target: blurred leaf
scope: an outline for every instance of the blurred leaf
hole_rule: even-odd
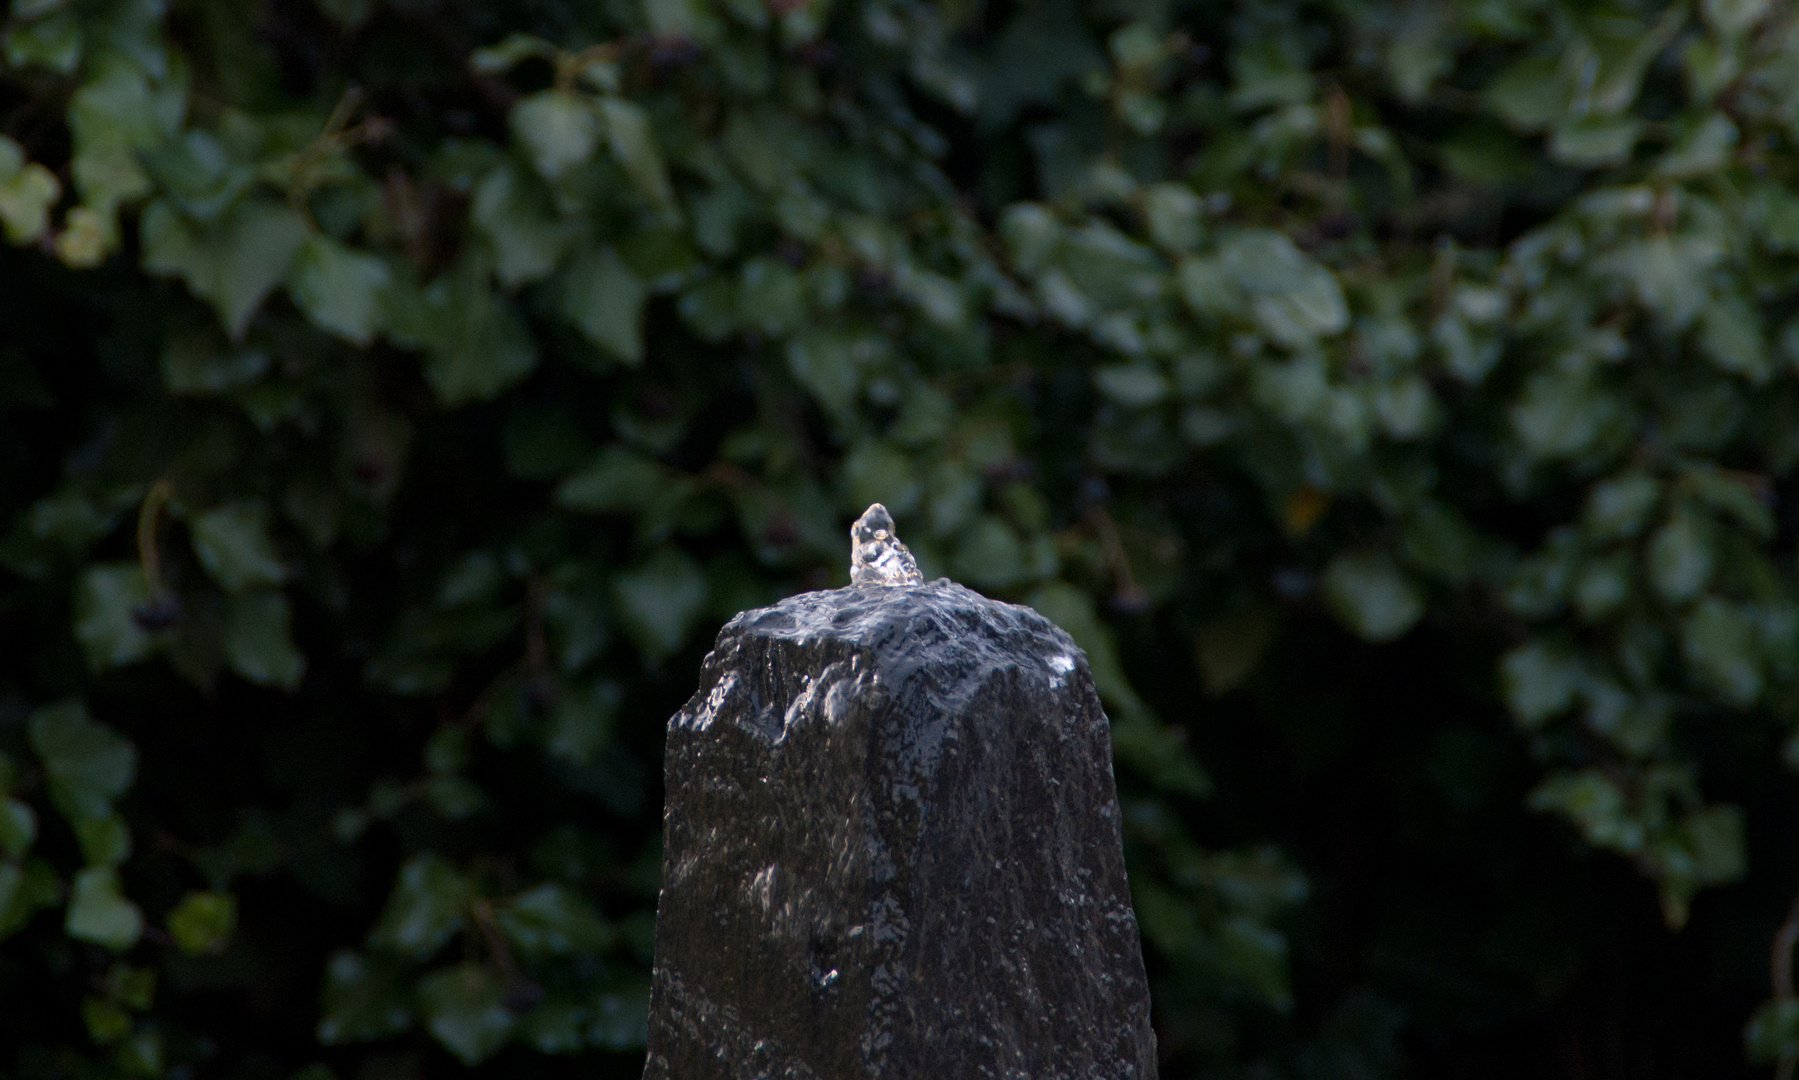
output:
[[[82,574],[75,598],[75,635],[82,645],[90,667],[97,670],[130,664],[147,657],[159,644],[158,639],[139,624],[135,614],[150,600],[147,582],[140,567],[135,564],[96,564]]]
[[[606,449],[592,462],[571,474],[556,488],[556,502],[574,510],[617,513],[639,510],[648,505],[657,494],[665,489],[668,480],[666,471],[650,459],[621,447],[613,446]]]
[[[354,251],[328,238],[314,235],[301,247],[287,283],[296,304],[320,327],[333,332],[358,345],[369,345],[380,325],[384,293],[393,278],[384,261],[376,256]]]
[[[54,174],[38,163],[27,161],[21,148],[9,138],[0,135],[0,222],[10,243],[27,244],[38,240],[48,228],[48,210],[61,195],[61,186]]]
[[[139,909],[120,894],[117,871],[110,867],[95,867],[79,871],[74,877],[65,928],[70,937],[122,952],[137,942],[143,930],[143,918]]]
[[[278,585],[286,580],[286,568],[275,551],[268,534],[268,515],[265,507],[258,503],[241,502],[224,505],[195,516],[189,525],[195,553],[206,570],[228,590],[234,592],[265,585]]]
[[[706,600],[706,580],[698,565],[684,551],[663,546],[635,570],[620,574],[615,580],[614,597],[622,622],[642,652],[654,660],[680,649]]]
[[[603,248],[596,252],[585,254],[569,267],[562,279],[562,314],[594,344],[629,364],[640,364],[643,359],[642,313],[646,295],[645,287],[611,248]]]
[[[232,669],[251,682],[292,691],[298,687],[306,671],[306,659],[292,643],[289,626],[289,606],[285,595],[271,591],[256,591],[236,595],[229,601],[224,636],[224,653]]]
[[[27,804],[14,798],[0,798],[0,850],[12,863],[22,859],[35,841],[37,834],[37,820],[35,811]],[[0,910],[4,910],[5,904],[0,902]]]
[[[499,909],[497,918],[508,939],[523,952],[559,954],[597,951],[611,940],[611,932],[604,920],[586,901],[565,886],[546,882],[521,893]]]
[[[673,208],[674,197],[661,155],[655,144],[648,117],[640,107],[618,98],[607,97],[599,101],[598,108],[605,125],[610,148],[627,173],[644,195],[658,206]]]
[[[1404,635],[1424,614],[1423,600],[1417,589],[1386,556],[1376,553],[1344,553],[1334,557],[1326,568],[1322,580],[1324,594],[1334,614],[1347,626],[1366,640],[1377,642],[1390,641]]]
[[[405,1031],[413,1022],[410,993],[398,970],[375,958],[348,951],[334,953],[326,966],[317,1036],[322,1044],[330,1045],[377,1040]]]
[[[143,267],[148,273],[181,276],[195,295],[212,303],[233,340],[241,339],[252,317],[273,288],[286,278],[309,233],[304,219],[291,208],[267,199],[249,198],[223,214],[217,222],[203,227],[188,222],[166,201],[155,201],[145,210],[140,227]]]
[[[584,101],[574,95],[558,90],[546,90],[522,99],[512,110],[510,124],[540,174],[553,181],[591,156],[597,143],[599,125],[593,109]]]
[[[223,950],[235,927],[237,918],[237,906],[235,898],[226,893],[193,891],[186,894],[167,916],[166,922],[169,933],[178,947],[189,954],[215,953]]]
[[[1196,635],[1196,659],[1205,688],[1211,695],[1222,695],[1240,684],[1252,673],[1276,637],[1279,625],[1277,615],[1270,609],[1257,607],[1201,625]]]
[[[413,857],[403,865],[381,918],[370,937],[371,943],[416,959],[426,959],[439,950],[462,926],[473,891],[471,882],[451,864],[437,855],[427,853]]]
[[[108,727],[94,722],[81,701],[72,698],[40,709],[32,715],[28,728],[31,744],[44,766],[52,798],[60,812],[72,822],[106,818],[112,813],[112,804],[130,788],[136,771],[137,759],[135,747]]]
[[[421,1011],[431,1034],[465,1065],[473,1066],[490,1056],[509,1040],[516,1022],[503,1003],[504,989],[498,975],[479,965],[465,964],[433,973],[420,980],[418,993]]]

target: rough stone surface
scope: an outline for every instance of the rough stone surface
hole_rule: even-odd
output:
[[[705,662],[699,690],[668,726],[664,880],[658,915],[647,1080],[849,1080],[858,1079],[1152,1080],[1157,1075],[1147,987],[1123,863],[1107,725],[1083,655],[1064,632],[1028,608],[996,602],[941,580],[914,588],[856,587],[804,594],[733,618]]]

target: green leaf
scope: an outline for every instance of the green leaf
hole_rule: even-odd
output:
[[[955,577],[982,588],[1003,588],[1017,584],[1029,577],[1023,544],[1015,531],[1001,519],[991,515],[984,515],[962,537],[951,560],[951,570]]]
[[[515,105],[509,123],[539,173],[548,180],[555,181],[570,169],[591,157],[598,139],[599,125],[593,109],[580,97],[558,90],[546,90],[525,98]]]
[[[538,362],[534,343],[512,303],[492,291],[474,266],[468,265],[433,282],[420,297],[416,317],[422,324],[421,339],[426,348],[424,374],[440,402],[449,406],[491,399],[532,371]]]
[[[496,919],[509,940],[522,951],[533,954],[592,953],[611,941],[611,929],[590,904],[567,886],[546,882],[521,893],[499,909]]]
[[[268,535],[268,512],[261,503],[236,501],[196,515],[190,522],[190,533],[195,553],[203,567],[226,589],[233,592],[264,586],[279,585],[286,580],[287,572]]]
[[[285,204],[256,196],[238,204],[213,223],[203,226],[189,222],[165,200],[152,203],[144,212],[140,226],[143,269],[149,273],[181,277],[195,295],[212,303],[233,340],[241,339],[251,319],[270,292],[286,278],[310,232],[304,218]]]
[[[130,948],[140,938],[143,928],[143,919],[140,909],[120,894],[117,871],[110,867],[91,867],[75,874],[64,930],[70,937],[120,951]]]
[[[73,75],[80,64],[83,51],[81,22],[73,12],[62,12],[43,19],[25,21],[15,18],[6,31],[4,45],[6,63],[17,70],[39,66],[64,76]]]
[[[34,858],[26,861],[22,867],[11,863],[0,863],[0,940],[24,926],[38,911],[56,906],[62,899],[62,886],[55,872],[44,859]]]
[[[465,964],[432,973],[421,980],[418,989],[421,1012],[432,1035],[466,1065],[474,1066],[499,1050],[511,1037],[516,1021],[504,1003],[504,984],[494,971],[479,965]]]
[[[250,682],[291,691],[298,687],[306,671],[306,660],[293,643],[290,634],[289,603],[284,595],[274,591],[252,591],[233,596],[228,604],[223,645],[226,659],[233,670]]]
[[[520,1041],[544,1054],[573,1054],[586,1048],[587,1010],[575,1003],[555,997],[547,997],[520,1021],[517,1034]]]
[[[545,750],[553,756],[578,765],[588,765],[611,740],[613,722],[618,708],[620,693],[616,683],[602,680],[567,692],[556,705],[545,738]]]
[[[1589,535],[1598,540],[1619,539],[1635,536],[1641,529],[1660,498],[1660,487],[1654,477],[1633,471],[1595,485],[1587,497],[1583,519]]]
[[[844,457],[841,474],[846,496],[844,507],[858,515],[872,503],[880,502],[897,518],[902,519],[918,507],[922,491],[910,458],[903,452],[880,440],[868,439],[858,444]]]
[[[1657,163],[1656,173],[1674,179],[1685,179],[1719,170],[1728,164],[1731,150],[1736,146],[1739,132],[1735,124],[1722,114],[1712,113],[1685,134],[1675,146]]]
[[[75,149],[70,168],[83,201],[110,228],[118,204],[148,194],[151,184],[137,154],[173,134],[179,125],[182,88],[153,89],[140,68],[115,55],[102,61],[69,100],[68,121]],[[52,67],[80,53],[79,39],[70,46],[65,45],[59,55],[45,58]],[[168,109],[168,89],[174,90],[176,110]],[[79,24],[67,28],[79,36]]]
[[[654,660],[672,653],[680,648],[704,607],[707,591],[705,576],[693,559],[678,548],[662,547],[637,569],[619,575],[614,584],[614,600],[624,625],[642,652]]]
[[[23,858],[35,841],[37,834],[37,817],[30,805],[13,798],[0,798],[0,852],[4,853],[8,860],[15,862]],[[4,911],[5,903],[0,900],[0,911]]]
[[[1760,696],[1763,680],[1759,655],[1757,627],[1750,614],[1738,606],[1709,595],[1699,602],[1684,621],[1682,636],[1685,656],[1702,682],[1714,690],[1728,703],[1741,707],[1749,706]]]
[[[1772,8],[1772,0],[1703,0],[1701,8],[1706,21],[1721,34],[1728,36],[1739,34],[1750,28],[1763,19]]]
[[[72,698],[38,709],[27,726],[31,744],[44,766],[52,799],[61,813],[72,822],[109,817],[114,802],[128,790],[134,778],[137,761],[135,748],[110,728],[92,721],[82,701]]]
[[[1380,643],[1395,640],[1411,628],[1424,614],[1423,600],[1417,589],[1387,556],[1375,553],[1342,553],[1333,558],[1326,568],[1322,578],[1323,593],[1333,612],[1344,624],[1366,640]]]
[[[168,931],[178,947],[189,954],[217,953],[223,950],[237,923],[237,906],[235,898],[228,893],[189,891],[165,919]]]
[[[597,458],[565,479],[556,489],[555,498],[559,505],[576,510],[607,513],[630,513],[648,506],[669,482],[668,471],[652,460],[626,448],[614,445],[603,450]]]
[[[615,1051],[639,1050],[647,1044],[648,1011],[650,995],[647,988],[633,993],[604,993],[597,996],[591,1010],[592,1020],[588,1028],[587,1037],[590,1044],[598,1048]]]
[[[1714,563],[1714,553],[1706,530],[1699,520],[1690,514],[1677,513],[1653,536],[1648,549],[1649,578],[1661,597],[1671,603],[1681,603],[1695,597],[1710,579]]]
[[[0,221],[10,242],[21,245],[36,242],[48,229],[48,210],[60,197],[61,186],[55,175],[38,163],[27,161],[21,148],[9,138],[0,135]]]
[[[370,938],[371,943],[416,959],[426,959],[437,951],[462,928],[473,890],[472,882],[449,862],[434,854],[427,853],[413,857],[403,866],[381,917]]]
[[[644,352],[642,321],[647,291],[644,285],[611,247],[582,255],[565,271],[561,283],[561,312],[589,341],[630,365],[642,363]]]
[[[1740,296],[1726,294],[1714,299],[1702,317],[1699,339],[1701,349],[1716,367],[1728,373],[1744,377],[1753,384],[1765,383],[1771,374],[1771,361],[1762,335],[1760,313]]]
[[[640,107],[620,99],[607,97],[601,100],[598,106],[605,123],[611,151],[643,194],[659,206],[673,208],[674,196],[661,155],[655,144],[648,117]]]
[[[149,599],[148,587],[141,568],[133,564],[100,564],[89,567],[80,578],[75,597],[75,635],[83,647],[89,666],[96,670],[126,665],[144,659],[161,644],[161,640],[141,627],[134,615]]]
[[[1515,718],[1527,728],[1537,727],[1550,718],[1570,708],[1583,677],[1578,660],[1562,651],[1539,642],[1533,642],[1509,652],[1502,660],[1500,667],[1501,684],[1505,699]]]
[[[1192,189],[1182,184],[1157,184],[1146,190],[1144,197],[1144,218],[1150,236],[1162,250],[1175,254],[1190,252],[1198,247],[1203,237],[1203,227],[1200,217],[1201,201]]]
[[[409,990],[395,967],[380,960],[350,951],[339,951],[326,964],[317,1036],[324,1045],[371,1041],[403,1032],[414,1023]]]
[[[1153,406],[1166,398],[1169,391],[1168,381],[1154,366],[1147,364],[1128,364],[1095,368],[1093,375],[1095,383],[1105,397],[1120,404],[1136,408]]]
[[[1525,131],[1541,130],[1558,117],[1567,105],[1571,93],[1560,73],[1561,57],[1539,53],[1516,61],[1490,83],[1485,93],[1488,103],[1498,115],[1515,127]]]
[[[555,212],[545,191],[509,161],[492,170],[474,189],[470,216],[491,245],[496,261],[494,269],[501,284],[509,289],[550,275],[575,237],[571,225]],[[475,277],[463,287],[486,283]]]
[[[302,245],[288,280],[288,289],[296,304],[317,325],[361,346],[369,344],[380,327],[385,295],[393,276],[382,258],[350,249],[327,237],[314,234]]]
[[[216,394],[255,383],[270,369],[270,357],[261,349],[228,347],[214,332],[172,336],[165,342],[161,359],[164,386],[173,394],[188,395]]]
[[[132,848],[131,834],[123,820],[116,813],[105,817],[90,817],[74,821],[73,826],[86,864],[90,866],[118,866],[129,858]]]
[[[1633,116],[1612,116],[1586,115],[1567,119],[1556,125],[1549,142],[1549,154],[1552,159],[1573,166],[1591,168],[1620,164],[1628,159],[1643,131],[1644,122]]]

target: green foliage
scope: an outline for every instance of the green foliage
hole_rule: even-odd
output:
[[[1799,444],[1799,17],[1770,3],[1187,4],[463,3],[14,0],[0,30],[0,276],[0,911],[1,1075],[431,1075],[451,1069],[534,1072],[559,1055],[589,1076],[640,1069],[657,870],[659,736],[717,625],[741,608],[846,580],[845,524],[871,500],[891,507],[925,569],[1039,609],[1076,637],[1111,717],[1128,855],[1169,1076],[1386,1076],[1485,1030],[1574,1008],[1600,947],[1555,927],[1575,915],[1520,868],[1570,882],[1621,855],[1648,887],[1581,886],[1625,905],[1653,892],[1665,927],[1733,911],[1724,940],[1766,939],[1793,859],[1775,842],[1799,752],[1799,590],[1791,510]],[[1443,872],[1372,890],[1355,869],[1371,837]],[[1748,1025],[1756,1060],[1794,1059],[1790,987]],[[1384,829],[1316,794],[1334,776],[1407,812]],[[1765,996],[1759,959],[1731,955],[1731,1026]],[[1430,900],[1453,864],[1479,899]]]

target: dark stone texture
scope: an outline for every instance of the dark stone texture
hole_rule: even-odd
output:
[[[856,587],[804,594],[733,618],[705,662],[699,690],[668,726],[664,880],[659,912],[646,1080],[849,1080],[858,1079],[1154,1080],[1157,1071],[1146,981],[1123,862],[1107,725],[1082,653],[1065,633],[1029,608],[991,601],[952,582],[909,587]]]

